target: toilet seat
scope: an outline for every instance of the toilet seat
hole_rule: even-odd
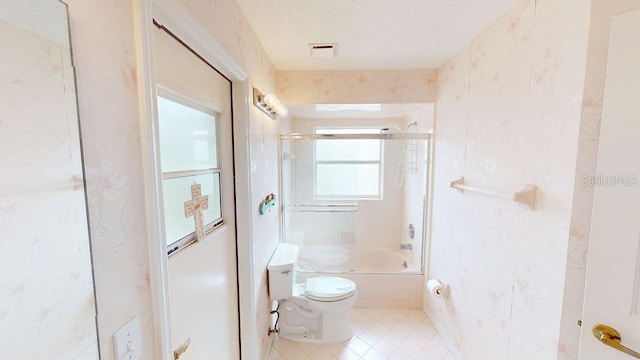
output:
[[[307,279],[305,286],[304,295],[307,299],[326,302],[339,301],[353,296],[356,292],[356,284],[352,281],[347,279],[336,277],[315,277]]]

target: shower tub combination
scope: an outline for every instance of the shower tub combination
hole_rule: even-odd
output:
[[[358,300],[355,307],[374,308],[398,308],[421,309],[424,289],[423,256],[425,234],[429,148],[429,133],[391,133],[330,134],[325,133],[304,135],[297,134],[281,135],[281,194],[283,242],[296,245],[300,248],[298,282],[317,276],[339,276],[353,281],[357,284]],[[365,196],[354,196],[332,193],[356,188],[364,185]],[[356,160],[347,157],[363,155],[368,158]],[[349,176],[356,176],[351,182]]]
[[[353,252],[350,257],[348,249],[330,246],[320,247],[301,248],[299,263],[298,280],[303,281],[310,277],[321,276],[339,276],[354,281],[358,288],[358,300],[355,307],[364,308],[394,308],[417,309],[421,308],[424,288],[424,276],[421,272],[420,265],[410,263],[411,257],[403,255],[409,250],[373,249],[363,249]]]
[[[411,259],[405,256],[402,250],[394,250],[381,248],[377,249],[362,249],[355,251],[351,254],[347,248],[336,246],[314,246],[301,249],[300,253],[299,266],[303,269],[312,269],[316,271],[347,273],[368,273],[372,274],[381,273],[413,273],[420,272],[420,267],[413,264]]]

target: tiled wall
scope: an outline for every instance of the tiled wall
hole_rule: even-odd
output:
[[[427,298],[428,310],[442,334],[466,360],[483,359],[553,359],[557,356],[564,291],[583,91],[586,63],[590,2],[582,0],[527,0],[521,2],[440,69],[438,79],[433,224],[430,275],[451,285],[451,293],[448,299]],[[449,187],[449,182],[462,175],[470,185],[506,193],[518,190],[526,183],[536,184],[539,189],[535,212],[512,202],[471,193],[459,193]]]

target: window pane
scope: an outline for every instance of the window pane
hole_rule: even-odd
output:
[[[381,140],[377,139],[362,139],[362,140],[348,139],[332,140],[316,140],[316,161],[380,161],[380,156]],[[380,134],[382,129],[370,128],[325,128],[325,129],[315,129],[316,134]]]
[[[317,164],[316,171],[316,194],[321,197],[377,197],[381,195],[379,192],[379,164]]]
[[[314,130],[316,134],[380,134],[382,129],[377,128],[319,128]]]
[[[191,185],[197,183],[201,185],[202,195],[209,195],[209,208],[203,212],[205,225],[208,225],[221,218],[220,173],[191,176],[163,180],[164,209],[165,213],[165,225],[167,246],[194,232],[195,228],[194,217],[185,218],[184,203],[191,199]]]
[[[163,172],[210,169],[218,167],[217,161],[216,136],[216,121],[215,116],[158,96],[158,108],[161,164]]]
[[[380,152],[381,140],[371,139],[362,140],[343,139],[339,140],[316,140],[316,161],[380,161]]]

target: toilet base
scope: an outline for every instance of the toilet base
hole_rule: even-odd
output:
[[[352,338],[353,332],[350,319],[347,310],[338,311],[329,313],[317,314],[310,316],[301,309],[290,303],[281,307],[279,323],[279,336],[286,339],[299,342],[312,343],[338,343],[347,341]]]

